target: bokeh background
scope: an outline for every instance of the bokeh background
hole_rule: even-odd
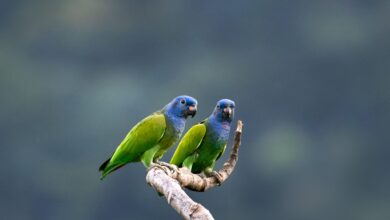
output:
[[[175,96],[185,94],[195,96],[200,102],[198,116],[187,123],[187,127],[208,116],[219,98],[230,98],[236,101],[236,119],[242,119],[245,124],[240,158],[234,174],[222,186],[203,193],[188,192],[197,201],[208,207],[216,219],[325,220],[331,219],[376,220],[390,220],[390,137],[389,132],[390,112],[390,2],[361,0],[313,1],[134,1],[74,0],[60,1],[36,0],[32,1],[2,1],[0,8],[0,204],[0,219],[82,219],[179,219],[178,215],[145,182],[145,169],[139,164],[129,165],[100,182],[97,168],[113,151],[130,128],[143,117],[161,108]],[[172,154],[172,149],[163,159],[168,160]],[[228,157],[226,153],[217,167]]]

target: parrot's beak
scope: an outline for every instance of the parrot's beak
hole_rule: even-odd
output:
[[[194,105],[190,106],[189,106],[185,114],[186,114],[186,118],[188,116],[192,116],[192,118],[196,115],[197,109],[198,108]]]
[[[224,118],[229,118],[229,120],[232,116],[232,108],[230,107],[225,107],[223,110],[222,114]]]

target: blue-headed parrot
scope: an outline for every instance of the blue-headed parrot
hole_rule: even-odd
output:
[[[175,98],[162,109],[143,119],[131,129],[124,139],[119,145],[113,155],[100,166],[98,170],[102,172],[101,180],[110,173],[120,168],[128,163],[141,161],[145,167],[149,167],[153,162],[161,158],[166,151],[172,146],[173,146],[180,137],[184,129],[186,120],[188,116],[195,116],[197,109],[197,100],[189,96],[179,96]]]
[[[207,177],[214,173],[213,170],[216,160],[218,160],[225,151],[234,114],[235,103],[231,100],[227,99],[219,100],[214,110],[208,118],[198,124],[194,125],[184,136],[180,142],[169,163],[182,167],[182,166],[186,167],[194,173],[199,173],[203,172]]]

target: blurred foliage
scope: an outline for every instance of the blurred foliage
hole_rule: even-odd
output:
[[[199,115],[187,123],[187,128],[208,115],[219,98],[230,98],[236,101],[238,118],[245,122],[242,148],[238,165],[233,175],[222,187],[205,193],[190,193],[193,198],[208,207],[217,219],[285,219],[294,220],[333,219],[376,220],[389,219],[390,197],[389,153],[390,83],[390,5],[389,1],[239,1],[235,2],[185,1],[153,2],[137,1],[72,0],[57,2],[44,0],[28,1],[3,1],[0,10],[0,158],[2,162],[0,188],[0,212],[3,219],[179,219],[178,215],[145,184],[143,167],[139,164],[130,164],[101,183],[97,168],[113,151],[128,130],[143,117],[162,107],[176,95],[190,94],[199,100]],[[163,159],[169,160],[172,150]]]

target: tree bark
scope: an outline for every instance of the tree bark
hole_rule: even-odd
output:
[[[178,168],[174,165],[169,164],[162,162],[160,162],[150,167],[147,173],[146,178],[147,183],[166,198],[168,203],[185,219],[198,220],[207,220],[214,219],[209,211],[202,205],[194,201],[187,195],[183,189],[184,188],[195,191],[202,192],[214,187],[219,186],[230,176],[234,169],[238,159],[238,152],[241,142],[242,127],[243,125],[242,121],[238,120],[237,127],[235,133],[234,141],[229,159],[224,163],[223,168],[216,173],[219,178],[215,176],[207,177],[200,175],[191,173],[187,168]]]

